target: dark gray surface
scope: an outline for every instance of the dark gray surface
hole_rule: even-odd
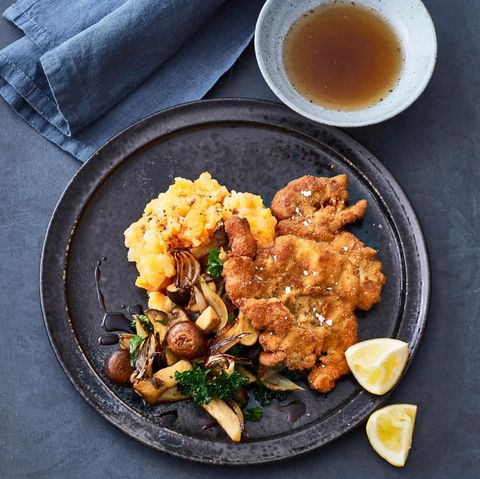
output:
[[[396,477],[421,478],[480,477],[480,377],[477,367],[479,362],[480,230],[479,192],[480,122],[480,61],[478,57],[480,5],[477,0],[430,0],[425,2],[436,25],[439,43],[439,59],[432,81],[423,96],[403,114],[383,124],[348,132],[385,163],[404,188],[416,209],[424,230],[431,258],[433,289],[429,320],[422,345],[404,380],[392,396],[391,402],[410,402],[418,404],[419,408],[412,452],[404,470],[395,469],[372,452],[362,427],[320,451],[286,463],[239,469],[197,465],[158,453],[128,438],[96,414],[76,392],[57,363],[45,333],[40,310],[38,284],[40,250],[50,215],[63,189],[79,166],[77,162],[53,146],[24,124],[4,103],[0,101],[0,306],[2,311],[0,335],[0,371],[3,381],[0,391],[0,477],[64,478],[107,477],[129,478],[142,476],[184,478],[208,478],[256,476],[279,479],[301,477],[345,478]],[[274,99],[261,78],[251,48],[215,88],[211,96],[240,96]],[[0,47],[17,38],[18,33],[4,21],[0,19]],[[0,0],[0,10],[12,2]]]

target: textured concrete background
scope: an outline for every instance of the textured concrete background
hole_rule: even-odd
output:
[[[403,114],[383,124],[349,131],[351,135],[381,159],[399,181],[414,205],[424,230],[431,258],[433,289],[431,309],[423,342],[412,366],[390,401],[418,403],[419,409],[412,452],[404,470],[393,468],[371,451],[362,427],[321,450],[281,464],[247,468],[221,468],[194,464],[166,456],[137,443],[106,422],[87,405],[73,388],[56,361],[43,327],[38,290],[39,262],[42,243],[50,216],[62,191],[80,164],[45,140],[19,119],[4,102],[0,101],[0,364],[0,477],[68,478],[103,477],[127,478],[142,477],[201,478],[238,478],[246,476],[281,479],[307,477],[343,478],[398,477],[443,479],[457,477],[467,479],[480,477],[480,373],[479,323],[480,273],[480,61],[479,57],[480,35],[480,2],[476,0],[427,0],[427,4],[436,25],[439,43],[439,58],[432,81],[423,96]],[[274,99],[257,69],[253,49],[249,49],[211,92],[210,97],[232,96]],[[15,28],[0,19],[0,48],[20,36]],[[0,0],[1,12],[12,0]]]

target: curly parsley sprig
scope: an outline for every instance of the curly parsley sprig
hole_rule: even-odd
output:
[[[247,378],[242,376],[236,371],[230,374],[222,373],[220,375],[214,376],[211,370],[194,363],[192,370],[175,373],[175,378],[178,382],[178,388],[181,393],[192,397],[197,404],[208,404],[214,397],[222,400],[234,399],[237,395],[241,387],[248,382]]]
[[[208,264],[207,268],[210,275],[215,278],[221,276],[223,271],[223,264],[220,258],[220,252],[219,248],[213,248],[210,252],[208,256]]]
[[[262,419],[263,415],[263,409],[259,406],[255,406],[257,407],[248,408],[243,410],[243,414],[245,421],[256,422],[260,421]]]

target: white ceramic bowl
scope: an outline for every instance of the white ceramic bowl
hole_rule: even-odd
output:
[[[255,34],[255,48],[258,65],[267,83],[279,99],[292,109],[304,116],[321,123],[344,127],[362,126],[381,122],[398,114],[412,104],[424,90],[432,75],[436,59],[437,45],[435,30],[430,15],[420,0],[355,0],[357,4],[372,8],[384,18],[395,30],[402,44],[405,62],[398,84],[391,93],[385,96],[383,100],[367,108],[350,111],[342,111],[326,108],[309,101],[293,87],[286,73],[283,63],[283,45],[285,36],[294,22],[309,10],[323,4],[331,3],[331,0],[267,0],[258,18]]]

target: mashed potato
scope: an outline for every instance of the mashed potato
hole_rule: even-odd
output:
[[[169,189],[147,204],[142,217],[125,231],[125,244],[128,249],[128,260],[136,263],[139,274],[136,285],[150,292],[162,291],[172,280],[176,273],[174,260],[170,252],[172,248],[186,248],[195,247],[209,242],[218,223],[226,220],[234,214],[247,219],[256,240],[261,247],[267,247],[273,242],[276,223],[276,219],[272,216],[270,209],[265,207],[260,196],[248,193],[229,192],[225,186],[221,186],[209,173],[203,172],[197,180],[193,181],[178,177]]]

